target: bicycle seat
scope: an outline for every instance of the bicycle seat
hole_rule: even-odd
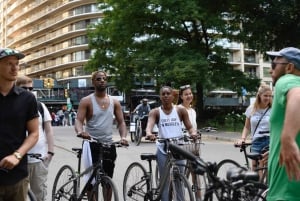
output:
[[[142,160],[156,160],[156,154],[150,153],[143,153],[140,155],[141,159]]]
[[[262,155],[258,153],[247,153],[247,157],[253,160],[257,161],[262,159]]]

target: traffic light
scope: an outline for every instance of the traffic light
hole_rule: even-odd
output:
[[[69,97],[69,93],[68,89],[64,89],[64,97],[67,98]]]
[[[46,78],[42,81],[44,82],[44,88],[50,88],[50,78]]]

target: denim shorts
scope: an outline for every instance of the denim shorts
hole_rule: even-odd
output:
[[[256,138],[252,141],[251,152],[254,153],[261,153],[262,149],[265,147],[269,145],[269,136],[262,136],[264,137],[260,137]]]

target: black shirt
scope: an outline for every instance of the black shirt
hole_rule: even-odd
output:
[[[35,96],[30,92],[19,87],[14,86],[8,94],[4,97],[0,92],[0,160],[9,155],[13,154],[23,143],[26,137],[27,133],[26,124],[28,121],[38,117],[37,102]],[[27,157],[24,156],[20,162],[16,167],[11,170],[7,172],[0,170],[0,185],[11,185],[16,183],[28,175],[27,166]]]

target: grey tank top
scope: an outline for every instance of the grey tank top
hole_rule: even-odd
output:
[[[112,129],[113,124],[114,108],[113,98],[109,95],[109,104],[108,108],[104,109],[101,108],[97,102],[94,93],[90,95],[92,103],[93,109],[93,113],[92,117],[86,124],[86,130],[92,137],[96,139],[100,142],[106,143],[110,143],[114,140],[112,140],[112,135],[113,127]]]

